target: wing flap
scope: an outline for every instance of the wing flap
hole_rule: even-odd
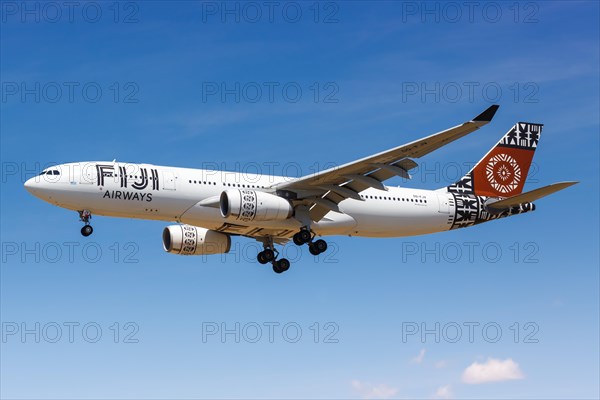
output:
[[[310,216],[311,220],[315,221],[319,221],[326,215],[330,212],[330,210],[322,205],[316,204],[310,210]]]

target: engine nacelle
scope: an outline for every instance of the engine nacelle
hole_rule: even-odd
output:
[[[182,255],[203,255],[229,253],[231,245],[231,239],[229,235],[204,228],[187,225],[172,225],[165,228],[162,235],[163,247],[166,252]]]
[[[220,198],[220,209],[221,215],[225,218],[235,219],[246,222],[251,221],[261,221],[284,220],[290,218],[293,213],[293,208],[290,202],[278,196],[259,191],[241,189],[230,189],[222,192]]]

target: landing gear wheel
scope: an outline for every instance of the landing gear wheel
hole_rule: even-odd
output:
[[[287,271],[290,267],[290,263],[287,259],[283,258],[277,261],[279,268],[283,272]]]
[[[257,256],[257,259],[260,264],[265,264],[269,262],[265,259],[265,257],[264,252],[259,252]]]
[[[309,252],[313,255],[318,255],[326,251],[327,249],[327,244],[324,240],[320,239],[316,241],[309,243],[308,248],[309,246]]]
[[[290,266],[290,262],[287,259],[283,258],[279,260],[274,262],[273,263],[273,270],[274,272],[279,274],[288,270]]]
[[[275,259],[275,255],[273,250],[269,249],[265,249],[262,253],[263,253],[264,259],[267,261],[265,262],[270,262],[274,260]]]
[[[308,248],[309,246],[309,251],[312,255],[316,256],[320,254],[314,243],[309,243]]]
[[[311,236],[311,232],[305,229],[303,229],[297,233],[299,240],[300,240],[304,243],[308,243],[312,238]]]
[[[320,239],[315,242],[314,242],[313,246],[315,247],[319,254],[325,252],[327,249],[327,244],[325,240]]]
[[[293,241],[295,245],[300,246],[304,244],[305,243],[300,236],[300,232],[299,232],[293,235]]]
[[[84,237],[88,237],[89,236],[93,233],[93,229],[91,225],[86,225],[81,228],[81,233]]]

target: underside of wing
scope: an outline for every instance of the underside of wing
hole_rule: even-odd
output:
[[[419,158],[478,129],[491,121],[499,106],[493,105],[471,120],[446,130],[409,143],[362,159],[307,176],[302,177],[276,185],[272,189],[276,190],[278,194],[289,199],[303,202],[310,206],[310,218],[314,221],[318,221],[330,211],[339,211],[337,205],[345,199],[350,198],[362,200],[359,193],[368,188],[386,189],[382,182],[394,176],[410,178],[409,171],[418,165],[412,158]]]
[[[245,224],[226,222],[214,230],[218,232],[226,233],[230,235],[239,236],[243,236],[255,239],[262,242],[266,238],[271,237],[276,244],[284,244],[297,232],[297,228],[287,228],[289,229],[260,227],[251,224]]]

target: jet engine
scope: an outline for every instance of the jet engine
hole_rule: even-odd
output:
[[[220,209],[221,215],[225,218],[237,219],[245,222],[252,221],[260,221],[283,220],[290,218],[293,213],[293,208],[290,202],[278,196],[260,191],[240,189],[230,189],[222,192],[220,198]]]
[[[204,228],[187,225],[172,225],[165,228],[162,235],[163,247],[166,252],[182,255],[203,255],[229,253],[231,245],[231,239],[229,235]]]

